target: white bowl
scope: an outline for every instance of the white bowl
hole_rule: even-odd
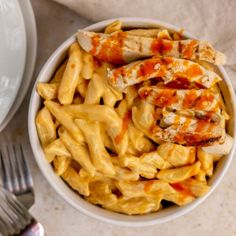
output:
[[[35,122],[36,115],[42,104],[42,100],[36,92],[36,84],[39,82],[48,82],[58,66],[66,56],[67,51],[70,45],[76,40],[75,35],[73,35],[62,44],[50,57],[42,69],[37,79],[32,92],[29,109],[28,120],[29,137],[33,152],[37,162],[42,172],[55,190],[69,203],[74,207],[85,214],[106,222],[127,226],[146,226],[166,222],[183,215],[195,208],[209,196],[220,182],[225,174],[229,166],[232,159],[236,144],[235,140],[232,150],[230,153],[221,159],[222,160],[218,163],[214,174],[208,183],[212,186],[207,194],[200,198],[198,198],[188,205],[180,207],[171,207],[158,212],[145,215],[135,216],[130,216],[109,211],[94,205],[86,201],[64,183],[62,179],[55,174],[50,164],[46,160],[38,138]],[[224,81],[220,83],[220,87],[225,100],[226,105],[231,118],[227,125],[227,132],[235,139],[236,129],[235,115],[236,101],[234,91],[230,80],[222,66],[219,66],[218,69]],[[122,22],[124,27],[144,28],[153,27],[157,27],[166,28],[173,31],[179,31],[180,29],[174,26],[154,19],[134,18],[119,18]],[[96,23],[84,29],[86,30],[95,31],[99,31],[103,30],[105,26],[117,19],[112,19]],[[185,33],[184,36],[191,38],[193,37],[189,34]]]

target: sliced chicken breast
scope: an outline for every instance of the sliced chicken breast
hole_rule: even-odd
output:
[[[181,58],[193,60],[202,60],[217,64],[225,64],[225,56],[220,52],[215,50],[209,42],[191,39],[183,40],[177,40],[163,39],[163,31],[157,30],[152,32],[158,33],[156,37],[144,36],[141,31],[125,32],[121,31],[110,34],[98,33],[80,30],[79,29],[77,36],[79,42],[83,49],[101,60],[115,64],[122,64],[146,57],[156,56],[154,55],[163,56],[171,56],[177,58]]]
[[[225,139],[225,130],[218,125],[208,122],[196,119],[192,119],[187,117],[183,117],[179,116],[172,112],[169,112],[163,116],[163,121],[167,126],[167,128],[162,128],[158,125],[154,126],[150,131],[154,140],[158,142],[170,142],[183,145],[190,146],[208,146],[219,143],[223,143]]]
[[[220,105],[219,98],[219,94],[214,94],[211,90],[207,89],[174,89],[166,87],[150,86],[146,86],[148,87],[143,87],[139,89],[138,93],[139,93],[140,98],[144,99],[148,102],[160,108],[168,107],[170,109],[176,110],[189,109],[199,111],[218,111]]]
[[[118,90],[123,91],[126,87],[151,79],[157,79],[157,81],[163,81],[166,86],[179,89],[196,88],[209,88],[221,80],[220,76],[213,71],[209,71],[203,67],[198,64],[191,61],[182,59],[178,59],[171,57],[153,57],[145,60],[133,62],[124,66],[112,70],[108,72],[108,81],[112,86]]]

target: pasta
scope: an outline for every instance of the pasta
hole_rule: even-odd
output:
[[[165,206],[164,200],[180,206],[188,204],[198,197],[202,196],[209,190],[208,179],[214,174],[215,166],[222,156],[230,152],[232,145],[232,138],[226,132],[226,121],[230,119],[217,84],[221,79],[211,64],[224,64],[224,55],[213,48],[209,43],[198,40],[183,39],[181,35],[164,29],[135,29],[123,31],[121,21],[117,20],[106,27],[103,33],[79,31],[76,42],[70,46],[66,60],[62,63],[48,83],[38,83],[37,90],[44,102],[35,119],[38,134],[46,159],[52,166],[56,174],[83,198],[91,203],[113,211],[131,215],[145,214],[162,210]]]
[[[80,77],[81,79],[80,74],[82,66],[82,53],[80,47],[77,43],[74,43],[70,48],[70,54],[65,70],[61,79],[60,85],[58,91],[58,100],[59,100],[61,104],[68,104],[72,103],[75,90],[79,83]]]

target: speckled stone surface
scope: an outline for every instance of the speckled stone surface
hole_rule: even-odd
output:
[[[32,4],[35,12],[38,34],[38,53],[35,74],[31,86],[23,103],[14,118],[1,135],[2,136],[8,136],[12,139],[21,139],[32,171],[35,187],[36,201],[31,210],[32,214],[43,224],[46,232],[45,236],[69,236],[86,235],[116,236],[120,235],[125,236],[149,236],[153,235],[164,236],[197,236],[201,235],[208,236],[227,236],[236,235],[236,183],[235,178],[236,160],[234,159],[230,167],[228,172],[219,186],[207,200],[197,208],[188,214],[173,221],[164,224],[142,228],[136,228],[120,227],[104,223],[84,215],[73,208],[67,203],[55,192],[41,173],[34,159],[29,143],[27,129],[27,115],[28,105],[33,84],[36,77],[41,67],[53,51],[69,36],[79,28],[85,27],[91,23],[65,8],[49,0],[32,0]]]

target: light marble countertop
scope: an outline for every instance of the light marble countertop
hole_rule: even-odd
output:
[[[38,35],[38,53],[35,74],[31,86],[23,103],[14,118],[1,135],[2,136],[8,136],[14,139],[20,139],[24,146],[33,176],[35,188],[36,200],[35,204],[31,210],[32,214],[43,224],[47,236],[53,236],[100,235],[105,236],[116,235],[129,236],[133,235],[138,236],[144,235],[175,236],[183,236],[187,235],[196,236],[202,235],[207,236],[227,236],[236,235],[236,183],[235,179],[236,160],[233,161],[226,176],[218,187],[207,200],[196,209],[188,214],[173,221],[160,225],[142,228],[132,228],[116,226],[101,222],[82,214],[65,202],[54,190],[48,183],[38,168],[33,156],[28,139],[27,124],[27,117],[28,105],[33,84],[36,77],[40,69],[50,55],[66,38],[72,34],[79,28],[83,28],[91,23],[65,8],[49,0],[32,0],[32,4],[35,12]]]

